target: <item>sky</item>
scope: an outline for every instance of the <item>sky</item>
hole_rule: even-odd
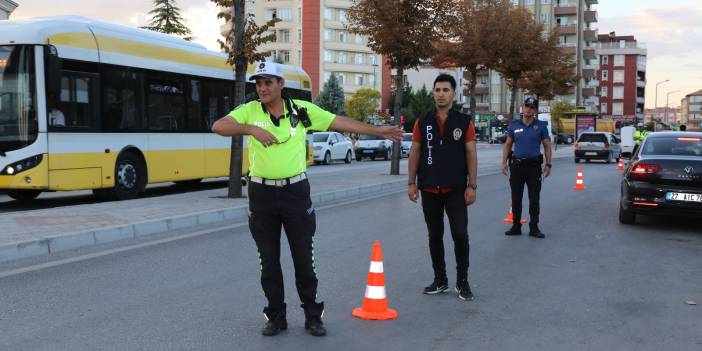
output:
[[[639,42],[645,44],[648,52],[647,69],[646,108],[652,108],[655,104],[655,83],[668,79],[671,81],[659,85],[658,94],[658,106],[665,106],[666,96],[670,91],[670,106],[678,106],[685,95],[702,89],[702,56],[702,0],[599,0],[599,4],[594,6],[598,12],[598,23],[592,24],[602,35],[614,31],[619,35],[634,35]],[[13,0],[20,5],[11,16],[11,20],[40,16],[79,15],[131,26],[142,26],[147,24],[149,17],[146,13],[152,9],[152,0],[122,0],[118,1],[98,0],[61,0],[61,6],[55,6],[57,0]],[[195,41],[213,50],[218,50],[219,26],[224,22],[216,20],[217,8],[210,0],[178,0],[182,16],[196,37]]]

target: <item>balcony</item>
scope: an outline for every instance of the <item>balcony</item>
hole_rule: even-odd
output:
[[[573,35],[577,34],[577,25],[573,24],[574,25],[560,25],[555,28],[555,31],[557,35]]]
[[[585,1],[587,5],[591,5],[598,4],[598,0],[585,0]]]
[[[561,4],[554,8],[554,15],[558,16],[567,15],[577,15],[577,6],[574,4]]]
[[[591,10],[587,10],[585,11],[584,12],[584,19],[586,23],[589,23],[598,22],[598,20],[597,11]]]
[[[586,88],[582,88],[582,95],[585,97],[597,96],[596,93],[596,89],[593,87],[584,87]]]
[[[587,68],[587,66],[585,66],[582,71],[582,74],[584,78],[594,78],[596,75],[596,70],[591,68]]]
[[[637,87],[641,88],[645,88],[646,86],[646,82],[641,80],[637,80]]]
[[[591,29],[585,29],[584,34],[585,40],[589,42],[597,41],[598,29],[594,28],[589,28]]]
[[[646,64],[644,63],[637,63],[637,70],[640,72],[645,72],[646,70]]]
[[[596,51],[594,47],[592,46],[588,46],[583,49],[583,57],[587,60],[593,59],[597,58]]]
[[[474,88],[475,94],[489,94],[490,90],[488,86],[477,86]]]

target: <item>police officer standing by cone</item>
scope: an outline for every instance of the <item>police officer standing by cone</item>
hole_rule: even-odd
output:
[[[548,129],[548,123],[537,120],[538,101],[532,97],[527,97],[523,105],[523,120],[515,120],[509,125],[507,138],[503,149],[502,164],[502,173],[508,175],[511,189],[513,217],[513,226],[504,234],[509,235],[521,235],[522,199],[525,183],[528,189],[530,219],[529,228],[529,235],[538,238],[546,238],[539,228],[540,195],[542,179],[550,175],[552,166],[551,162],[552,156],[551,144]],[[540,153],[543,144],[544,154]]]
[[[282,271],[280,264],[280,249],[281,229],[285,229],[295,269],[296,285],[305,315],[305,328],[311,335],[320,336],[327,334],[322,322],[324,303],[316,301],[317,285],[313,239],[316,228],[316,214],[310,196],[310,187],[306,173],[306,130],[335,130],[374,135],[396,141],[402,140],[403,132],[396,126],[376,127],[330,113],[307,101],[293,100],[282,95],[285,82],[280,65],[270,62],[257,63],[255,74],[249,78],[256,81],[256,91],[260,100],[254,101],[241,105],[213,125],[212,131],[223,136],[248,135],[249,139],[249,227],[258,249],[261,268],[261,282],[268,304],[263,311],[267,321],[262,330],[263,335],[272,336],[287,328],[286,309]]]
[[[435,108],[419,118],[415,124],[408,168],[408,196],[411,201],[417,202],[421,190],[421,203],[428,231],[430,255],[434,273],[434,281],[423,290],[424,294],[432,295],[442,293],[448,289],[443,239],[444,229],[444,211],[447,214],[453,239],[457,273],[455,289],[460,299],[468,301],[474,298],[468,282],[469,250],[469,239],[467,230],[468,220],[467,207],[476,201],[477,177],[477,156],[474,126],[469,116],[452,110],[456,85],[455,79],[451,75],[441,74],[435,80],[432,94],[435,102]]]

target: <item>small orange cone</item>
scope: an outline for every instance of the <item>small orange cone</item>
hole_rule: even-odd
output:
[[[621,159],[619,159],[617,167],[617,170],[621,170],[620,171],[625,169],[624,166],[623,160]]]
[[[583,170],[581,165],[579,168],[578,166],[578,171],[576,179],[576,183],[573,189],[577,191],[582,191],[586,189],[583,179]]]
[[[367,320],[384,320],[397,318],[397,311],[388,308],[384,279],[384,275],[382,259],[382,251],[380,243],[376,240],[373,246],[366,290],[362,307],[355,308],[352,312],[352,316]]]
[[[508,214],[507,217],[503,219],[503,222],[508,223],[512,223],[514,222],[513,217],[512,207],[510,204],[510,209]],[[525,219],[521,219],[520,222],[522,224],[526,223],[526,221]]]

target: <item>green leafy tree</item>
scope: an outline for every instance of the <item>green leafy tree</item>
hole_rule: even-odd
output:
[[[334,113],[338,115],[343,114],[344,110],[344,104],[345,98],[343,90],[335,74],[331,74],[330,78],[325,83],[320,93],[315,100],[315,104],[330,112]]]
[[[369,117],[373,112],[377,111],[380,106],[381,93],[373,89],[364,88],[357,90],[345,104],[345,114],[361,122],[367,122]]]
[[[245,89],[247,64],[251,64],[257,61],[263,61],[268,56],[268,52],[259,52],[258,48],[265,43],[275,40],[275,35],[266,34],[280,19],[273,19],[262,26],[257,25],[252,14],[244,13],[244,0],[210,0],[220,8],[217,19],[224,19],[231,24],[225,35],[225,41],[218,40],[220,47],[227,55],[227,63],[231,65],[234,71],[234,107],[246,102]],[[237,198],[242,197],[242,187],[241,182],[243,155],[243,140],[241,136],[232,137],[228,198]]]
[[[180,9],[177,5],[176,0],[153,0],[154,9],[147,13],[152,16],[151,21],[148,26],[141,27],[141,28],[163,33],[178,35],[189,41],[193,39],[191,30],[183,23],[184,21],[180,14]]]

